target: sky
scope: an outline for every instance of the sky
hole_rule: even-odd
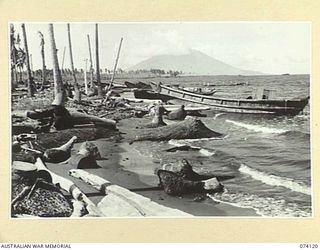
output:
[[[123,42],[119,60],[118,68],[125,69],[153,56],[165,54],[179,55],[188,53],[191,49],[200,51],[218,60],[244,70],[252,70],[272,74],[281,74],[285,73],[296,74],[310,74],[311,60],[311,25],[306,22],[206,22],[202,23],[176,22],[174,23],[99,23],[99,37],[100,69],[113,69],[121,37],[123,37]],[[89,58],[87,34],[90,35],[93,64],[95,68],[95,23],[70,23],[73,55],[75,68],[85,68],[85,60]],[[38,31],[43,33],[45,40],[45,53],[47,68],[52,68],[52,64],[47,23],[25,23],[29,52],[32,56],[33,70],[41,68],[40,39]],[[67,23],[54,23],[54,33],[58,52],[59,64],[61,68],[64,47],[66,47],[64,68],[70,68],[70,60],[68,46]],[[14,23],[15,31],[21,34],[21,23]],[[20,44],[23,48],[23,40]]]

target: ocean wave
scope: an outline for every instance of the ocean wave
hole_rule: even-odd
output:
[[[212,195],[208,195],[213,201],[223,203],[238,207],[254,209],[258,215],[270,217],[312,217],[312,211],[311,206],[302,206],[295,203],[289,203],[282,199],[277,199],[270,197],[260,197],[256,195],[244,193],[231,193],[226,188],[225,192]]]
[[[294,137],[309,138],[310,138],[310,133],[303,132],[301,131],[294,130],[291,130],[287,131],[283,133],[279,134],[281,135]]]
[[[231,120],[226,120],[226,122],[231,123],[239,127],[242,127],[255,132],[258,132],[272,134],[281,134],[287,132],[288,130],[281,129],[277,128],[264,127],[264,126],[249,124],[235,121]]]
[[[301,183],[298,183],[293,180],[289,178],[283,177],[278,176],[269,174],[253,169],[249,167],[244,164],[241,164],[239,170],[241,172],[249,175],[254,179],[258,180],[266,184],[273,186],[281,186],[289,189],[296,192],[302,193],[307,195],[311,195],[311,188]]]
[[[221,140],[222,140],[228,137],[228,135],[227,135],[223,137],[216,137],[206,138],[190,139],[183,139],[183,141],[190,142],[206,141]]]
[[[215,114],[215,116],[213,118],[213,120],[215,120],[222,115],[226,114],[224,113],[219,113]]]
[[[207,150],[209,149],[201,148],[203,149],[199,149],[201,150],[199,151],[202,155],[207,156],[211,156],[215,155],[215,151]]]

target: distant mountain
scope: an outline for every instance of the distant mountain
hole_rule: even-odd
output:
[[[136,70],[143,69],[148,70],[152,69],[173,70],[181,71],[186,74],[203,75],[262,75],[265,73],[255,71],[245,70],[240,69],[227,64],[221,61],[215,59],[199,51],[195,50],[190,50],[189,54],[181,55],[162,55],[154,56],[137,64],[133,66],[128,68],[128,70]]]

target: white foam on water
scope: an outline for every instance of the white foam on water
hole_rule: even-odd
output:
[[[212,151],[207,149],[201,148],[199,152],[204,155],[207,156],[211,156],[215,155],[215,151]]]
[[[208,195],[210,199],[214,200],[215,202],[219,202],[237,207],[243,208],[254,209],[257,214],[261,216],[270,217],[311,217],[312,215],[311,207],[298,207],[298,205],[294,203],[288,203],[282,199],[277,199],[269,197],[260,197],[256,195],[251,194],[239,193],[229,193],[227,189],[225,192],[212,195]]]
[[[215,116],[213,118],[213,120],[215,120],[220,116],[226,114],[224,113],[219,113],[215,114]]]
[[[293,180],[289,178],[283,177],[278,176],[265,173],[264,172],[253,169],[244,164],[241,164],[239,171],[246,174],[250,175],[253,179],[258,180],[266,184],[273,186],[281,186],[289,189],[293,191],[298,192],[309,195],[311,195],[311,188],[303,184],[298,183]]]
[[[242,127],[255,132],[258,132],[272,134],[279,134],[284,133],[289,131],[287,130],[275,128],[266,127],[258,125],[249,124],[235,121],[231,120],[226,120],[226,122],[231,123],[239,127]]]
[[[186,142],[190,142],[205,141],[220,140],[222,140],[226,138],[226,136],[224,137],[216,137],[206,138],[190,139],[184,139],[182,140]]]

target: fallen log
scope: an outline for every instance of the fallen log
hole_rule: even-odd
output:
[[[37,134],[37,138],[36,142],[42,147],[45,148],[43,149],[58,147],[56,146],[67,142],[70,137],[75,136],[77,137],[77,142],[81,142],[94,140],[102,138],[107,138],[115,136],[118,136],[119,133],[117,131],[111,130],[107,128],[101,127],[83,127],[79,128],[74,128],[62,130],[57,131],[53,133],[41,133]]]
[[[116,129],[116,121],[110,119],[102,118],[93,115],[89,115],[72,109],[68,110],[65,107],[57,105],[53,105],[46,110],[31,111],[27,112],[27,117],[32,119],[41,120],[51,118],[53,123],[52,126],[58,130],[66,129],[67,128],[71,128],[75,125],[87,124],[88,123],[93,123],[100,126],[106,127],[112,129]]]
[[[99,168],[99,166],[96,161],[96,160],[101,159],[101,156],[97,146],[95,144],[85,141],[87,142],[82,143],[77,154],[73,155],[68,161],[69,164],[75,168],[79,169],[90,168]]]
[[[219,192],[223,191],[223,187],[215,177],[207,180],[191,180],[182,176],[181,173],[177,173],[165,170],[160,170],[157,172],[160,182],[160,184],[168,195],[176,196],[180,196],[185,194],[196,193],[212,193]]]
[[[130,144],[136,141],[142,141],[146,140],[155,141],[162,141],[174,139],[194,139],[203,138],[222,137],[222,134],[211,130],[204,125],[201,120],[193,118],[189,118],[185,120],[180,122],[157,128],[141,130],[141,132],[137,130],[137,134],[134,139],[130,143]]]
[[[102,216],[102,214],[92,201],[71,181],[56,174],[49,170],[45,165],[39,157],[35,163],[39,171],[40,170],[46,170],[51,175],[53,184],[57,184],[63,189],[70,193],[75,200],[78,201],[74,207],[73,215],[79,215],[83,216],[84,211],[88,211],[88,216]],[[79,204],[83,204],[80,207]]]
[[[71,150],[74,143],[77,138],[76,136],[73,136],[70,140],[61,146],[60,147],[52,148],[46,150],[43,155],[43,159],[47,162],[58,163],[62,162],[70,158],[71,154]]]
[[[117,217],[122,216],[188,216],[193,216],[189,214],[179,210],[163,206],[141,195],[137,194],[117,185],[113,185],[108,181],[98,176],[89,173],[83,170],[75,169],[70,170],[70,175],[76,178],[82,179],[84,181],[90,184],[94,187],[100,191],[103,191],[106,195],[100,202],[97,207],[107,216],[113,216]]]

